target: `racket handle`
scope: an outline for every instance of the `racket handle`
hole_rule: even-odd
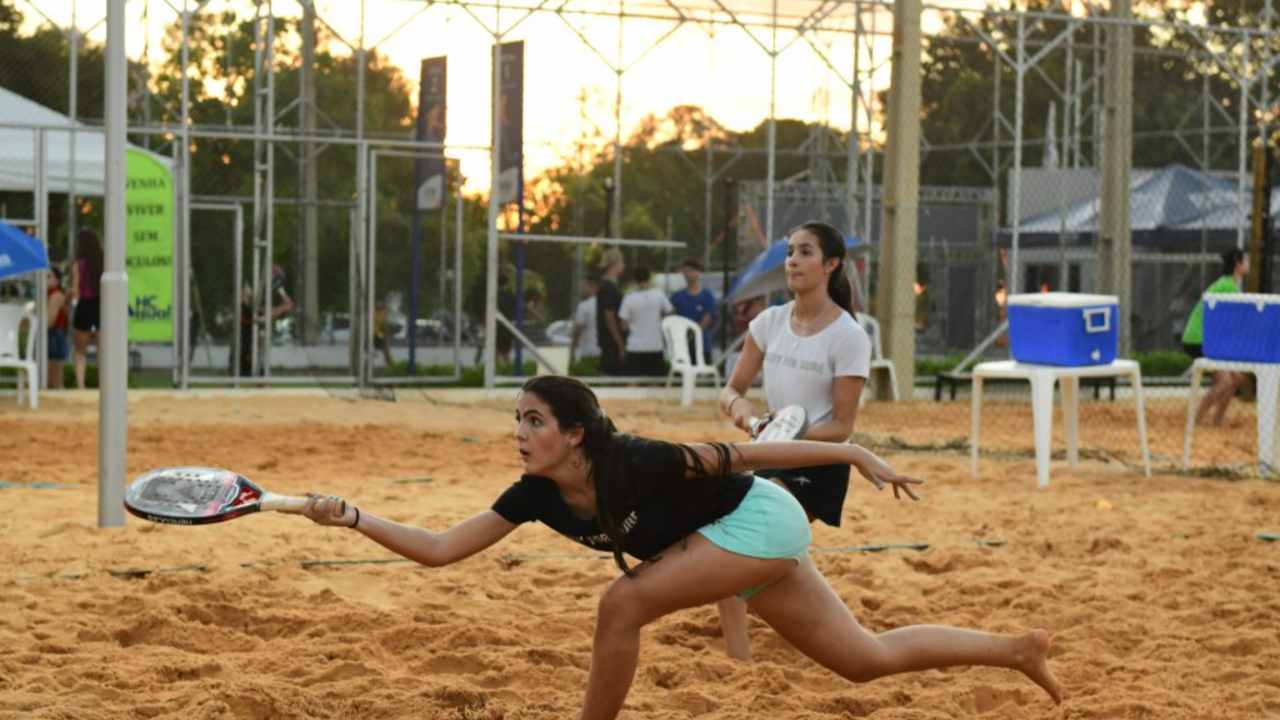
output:
[[[263,511],[271,511],[296,514],[301,514],[308,500],[304,497],[291,496],[268,493],[264,493],[262,500],[260,502],[260,509]]]

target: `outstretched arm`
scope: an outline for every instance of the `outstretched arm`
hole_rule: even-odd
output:
[[[495,544],[513,531],[517,526],[490,509],[457,524],[442,533],[432,533],[426,529],[394,522],[363,511],[335,497],[322,497],[311,495],[303,513],[318,524],[332,526],[354,528],[377,543],[404,557],[427,566],[440,567],[462,560]]]
[[[866,448],[853,444],[799,440],[728,444],[730,459],[729,472],[749,472],[759,469],[788,469],[840,464],[852,465],[880,490],[887,483],[893,486],[896,499],[900,490],[913,499],[919,499],[910,486],[923,484],[923,481],[900,475],[882,459]],[[690,448],[699,455],[705,468],[718,468],[721,458],[712,444],[690,444]]]

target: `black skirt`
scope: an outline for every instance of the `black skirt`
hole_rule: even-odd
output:
[[[99,329],[100,319],[100,301],[98,297],[86,299],[82,298],[76,304],[73,314],[73,328],[85,332],[94,332]]]
[[[828,465],[805,468],[782,470],[758,470],[755,474],[761,477],[781,480],[810,516],[834,527],[840,527],[843,504],[849,487],[850,465]]]

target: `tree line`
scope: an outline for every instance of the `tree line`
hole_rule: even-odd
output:
[[[698,106],[678,106],[647,116],[623,141],[621,237],[680,240],[701,257],[706,224],[704,165],[708,148],[714,148],[713,171],[742,182],[766,177],[767,122],[742,132],[728,129]],[[992,187],[991,171],[969,150],[930,151],[929,146],[994,141],[992,110],[995,102],[997,54],[968,27],[953,19],[925,40],[922,85],[922,184]],[[1141,29],[1134,33],[1134,167],[1193,161],[1188,143],[1170,135],[1142,140],[1143,133],[1178,128],[1198,132],[1203,90],[1226,109],[1234,108],[1240,94],[1229,74],[1206,57],[1190,34]],[[234,10],[194,13],[189,24],[190,119],[195,127],[253,127],[253,17]],[[525,227],[528,232],[603,236],[607,223],[605,179],[613,174],[613,144],[583,129],[576,152],[525,182]],[[0,0],[0,85],[60,112],[69,110],[69,43],[65,31],[45,24],[24,32],[25,18],[14,0]],[[355,198],[356,156],[353,146],[334,144],[315,149],[321,189],[319,253],[321,310],[346,311],[351,208]],[[379,244],[377,290],[408,293],[413,162],[388,160],[381,165],[375,188]],[[175,23],[164,30],[162,61],[150,67],[129,62],[129,122],[134,125],[180,122],[182,73],[181,26]],[[319,26],[316,30],[315,79],[317,131],[349,134],[355,126],[357,59]],[[382,54],[369,51],[365,71],[365,127],[368,137],[410,139],[414,127],[414,83]],[[253,197],[253,142],[235,139],[197,138],[192,142],[191,190],[194,195]],[[191,225],[195,278],[211,313],[233,299],[230,226],[223,217],[199,216]],[[275,260],[288,270],[296,266],[301,220],[300,143],[275,144]],[[297,19],[275,18],[274,61],[277,125],[298,128],[300,45]],[[572,284],[562,280],[574,261],[575,247],[541,244],[528,253],[526,285],[541,291],[550,308],[570,309]],[[464,295],[472,312],[478,311],[474,283],[482,280],[488,198],[464,197]],[[92,123],[103,117],[103,47],[81,40],[77,58],[77,118]],[[1044,147],[1044,119],[1053,101],[1061,119],[1066,110],[1038,73],[1027,76],[1024,164],[1038,166]],[[778,148],[823,147],[842,154],[849,140],[846,132],[794,119],[777,120]],[[50,203],[52,256],[64,257],[68,223],[102,226],[98,199],[85,197],[69,219],[65,200]],[[429,313],[438,295],[440,212],[423,214],[424,262],[420,292]],[[1205,20],[1214,25],[1257,27],[1263,0],[1206,3]],[[732,211],[726,211],[723,182],[713,185],[711,256],[718,259]],[[1010,18],[991,14],[974,20],[984,33],[1008,45],[1015,31]],[[1086,26],[1073,37],[1086,79],[1095,73],[1094,32]],[[1233,167],[1237,137],[1214,130],[1211,163]],[[776,178],[798,177],[811,170],[812,157],[786,153],[778,157]],[[1143,2],[1137,13],[1185,23],[1187,9]],[[178,139],[137,134],[130,140],[168,157]],[[1049,78],[1066,78],[1065,54],[1047,54],[1039,67]],[[1013,118],[1013,74],[1005,67],[1000,84],[1000,108]],[[628,250],[630,264],[645,263],[660,270],[666,258],[662,251]],[[1029,22],[1037,38],[1050,38],[1066,26],[1066,19]],[[10,216],[22,214],[30,200],[13,193],[1,198]],[[829,163],[830,179],[843,183],[846,167],[838,158]],[[1079,149],[1090,165],[1096,153],[1090,131]],[[1030,10],[1051,11],[1060,5],[1056,0],[1030,0]],[[504,246],[501,266],[510,274],[513,254]],[[1099,94],[1087,98],[1082,114],[1091,113]],[[1210,125],[1220,129],[1226,121],[1215,111]],[[591,247],[584,260],[589,267],[600,249]],[[454,170],[449,181],[456,193],[461,179]],[[993,182],[999,188],[1006,180],[1002,172]],[[533,100],[525,112],[539,112]]]

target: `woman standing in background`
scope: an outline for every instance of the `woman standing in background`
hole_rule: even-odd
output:
[[[785,270],[788,288],[794,295],[794,301],[764,310],[751,321],[741,354],[720,399],[721,410],[740,428],[750,432],[750,418],[758,413],[745,393],[762,368],[769,413],[794,404],[804,406],[809,423],[802,439],[846,443],[853,430],[862,391],[869,372],[871,345],[869,337],[853,317],[851,286],[844,272],[846,249],[841,232],[826,223],[808,222],[789,233]],[[815,518],[838,528],[849,481],[849,465],[832,465],[788,470],[760,470],[755,474],[780,482],[797,498],[812,522]],[[730,657],[750,661],[751,653],[746,628],[746,604],[734,597],[719,602],[722,629]]]
[[[71,297],[75,305],[72,323],[75,352],[74,357],[74,370],[77,388],[84,390],[88,348],[91,343],[97,346],[97,337],[100,321],[100,280],[103,270],[103,248],[98,235],[90,229],[81,229],[77,235],[76,252],[77,256],[72,266]]]

